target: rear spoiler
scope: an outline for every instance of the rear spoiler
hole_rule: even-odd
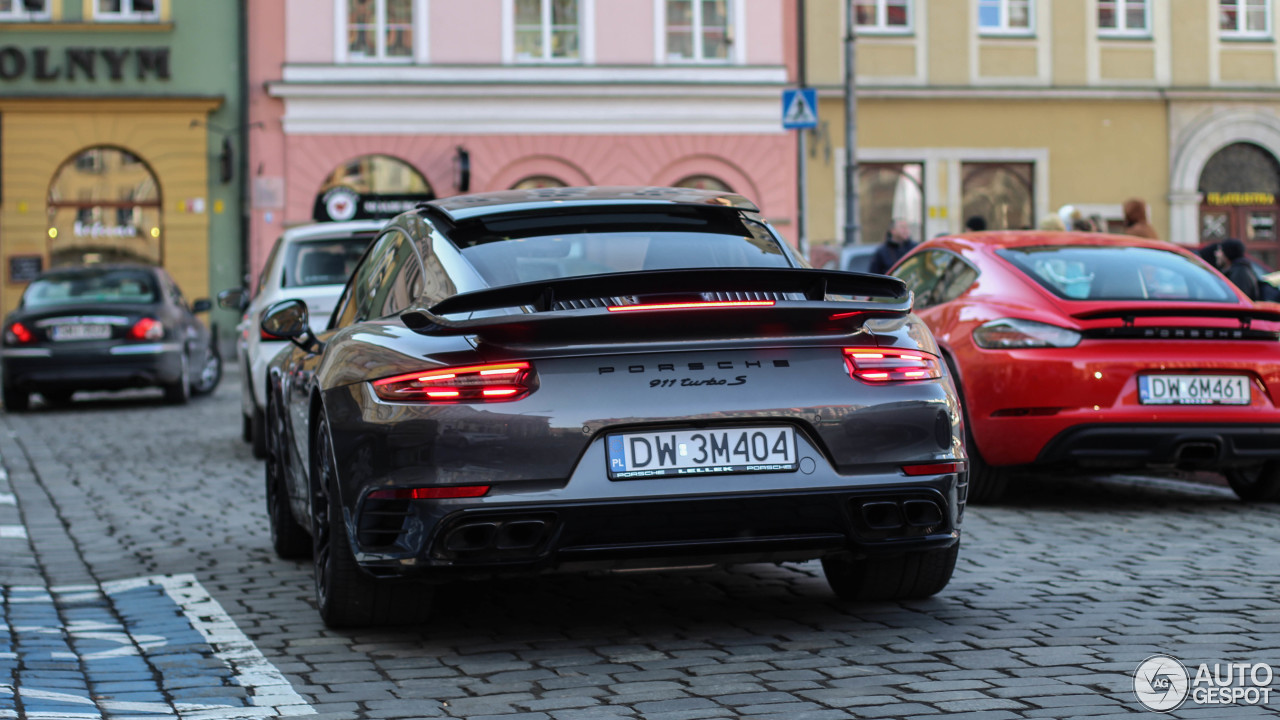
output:
[[[1196,317],[1236,319],[1246,325],[1253,320],[1280,322],[1280,311],[1265,308],[1241,306],[1211,307],[1200,306],[1183,308],[1171,307],[1133,308],[1111,308],[1073,313],[1072,317],[1083,320],[1121,318],[1127,322],[1131,319],[1141,317]]]
[[[902,281],[888,276],[793,268],[725,268],[643,271],[561,278],[506,286],[458,294],[428,308],[414,308],[400,315],[406,326],[423,335],[477,335],[493,339],[551,339],[556,336],[577,339],[652,331],[663,335],[745,333],[791,334],[796,332],[849,333],[857,324],[852,318],[904,316],[910,312],[912,296]],[[445,317],[514,309],[523,310],[468,319],[452,319]],[[636,304],[655,307],[625,311]]]

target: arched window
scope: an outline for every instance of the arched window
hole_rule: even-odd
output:
[[[1034,227],[1035,220],[1033,214],[1034,195],[1033,176],[1034,167],[1032,163],[967,162],[962,164],[962,192],[963,218],[978,216],[985,218],[988,230],[1025,229]]]
[[[554,188],[567,187],[566,183],[554,177],[545,175],[536,175],[524,178],[513,185],[511,189],[516,190],[523,190],[545,188]]]
[[[913,240],[920,240],[923,223],[923,165],[919,163],[864,163],[859,166],[859,202],[862,231],[861,235],[863,244],[877,244],[883,241],[889,232],[895,219],[905,220],[909,223]]]
[[[51,182],[47,204],[50,266],[82,264],[92,262],[138,262],[159,265],[163,260],[162,206],[160,191],[155,175],[143,161],[131,152],[114,147],[101,146],[84,149],[62,165]]]
[[[326,179],[320,190],[321,193],[338,186],[346,187],[360,194],[392,195],[397,194],[434,194],[430,184],[420,172],[407,162],[390,156],[372,154],[354,158],[334,170]]]
[[[716,191],[721,192],[733,192],[729,185],[721,180],[711,175],[700,174],[687,176],[676,183],[676,187],[699,189]]]
[[[1201,173],[1198,188],[1202,196],[1200,224],[1200,238],[1202,242],[1218,242],[1231,236],[1245,242],[1251,255],[1273,267],[1280,258],[1280,164],[1267,149],[1251,143],[1241,142],[1222,147],[1207,161]]]

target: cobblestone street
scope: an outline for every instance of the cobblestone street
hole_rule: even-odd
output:
[[[263,507],[262,468],[240,438],[238,378],[230,374],[215,394],[176,408],[147,393],[98,397],[55,408],[36,402],[27,414],[0,414],[0,452],[7,475],[0,483],[0,718],[260,717],[311,712],[332,718],[501,717],[566,720],[623,717],[661,720],[730,717],[787,719],[956,717],[970,719],[1106,717],[1146,713],[1133,692],[1133,671],[1143,659],[1161,652],[1180,659],[1193,675],[1200,663],[1280,663],[1280,506],[1242,504],[1227,488],[1144,477],[1027,481],[1001,506],[969,508],[957,573],[947,590],[925,602],[849,605],[835,601],[816,563],[667,573],[566,576],[464,585],[441,593],[428,626],[341,633],[324,628],[313,606],[311,565],[279,560],[272,554]],[[1267,706],[1184,704],[1171,718],[1272,717],[1280,707],[1277,696]]]

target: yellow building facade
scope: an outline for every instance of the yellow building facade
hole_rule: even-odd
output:
[[[847,9],[856,13],[857,154],[863,244],[878,244],[895,216],[910,221],[916,240],[963,230],[967,219],[978,216],[992,229],[1036,227],[1068,205],[1103,229],[1123,230],[1125,200],[1142,198],[1159,237],[1189,246],[1233,236],[1245,240],[1253,254],[1274,266],[1280,255],[1275,231],[1280,208],[1280,54],[1274,32],[1280,0],[1260,4],[1221,0],[803,0],[806,83],[819,89],[819,127],[807,136],[808,234],[812,246],[842,241],[844,156],[843,39]]]

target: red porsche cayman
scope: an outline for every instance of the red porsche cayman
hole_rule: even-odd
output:
[[[995,500],[1006,490],[1011,469],[1197,469],[1221,472],[1242,500],[1280,501],[1280,304],[1253,304],[1231,283],[1190,252],[1169,243],[1122,236],[1029,232],[982,232],[925,241],[891,270],[915,292],[915,310],[935,334],[962,395],[966,418],[971,500]]]

